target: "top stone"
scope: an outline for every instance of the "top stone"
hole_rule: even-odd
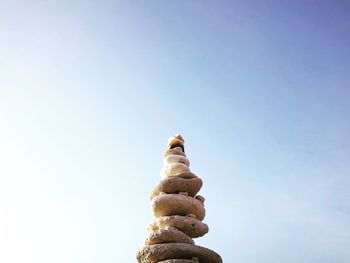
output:
[[[170,148],[174,148],[180,146],[182,149],[184,146],[184,141],[183,137],[179,134],[176,134],[176,135],[169,138],[168,141],[168,147]]]

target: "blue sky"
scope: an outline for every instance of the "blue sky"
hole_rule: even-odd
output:
[[[268,262],[343,263],[350,261],[350,174],[350,120],[350,3],[338,1],[159,1],[0,1],[0,261],[8,263],[52,262],[81,263],[135,262],[135,252],[142,246],[147,235],[146,228],[153,219],[148,195],[160,178],[159,173],[168,137],[178,132],[184,135],[192,170],[205,181],[201,193],[206,199],[207,216],[204,221],[210,226],[209,234],[195,241],[220,253],[225,262],[258,263]]]

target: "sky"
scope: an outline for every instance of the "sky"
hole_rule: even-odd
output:
[[[15,1],[0,1],[0,263],[83,263],[136,262],[135,252],[142,247],[147,235],[146,229],[153,217],[149,197],[150,192],[160,179],[159,173],[168,137],[179,132],[184,136],[192,171],[205,181],[200,193],[206,198],[206,217],[203,221],[209,225],[209,234],[194,241],[218,252],[225,262],[254,263],[346,263],[350,261],[350,18],[350,2],[345,0],[247,1],[103,1]]]

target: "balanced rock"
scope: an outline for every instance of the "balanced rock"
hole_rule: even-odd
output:
[[[194,244],[194,242],[191,237],[185,234],[185,233],[178,229],[173,227],[168,227],[160,229],[159,229],[155,231],[151,232],[145,243],[147,245],[157,244],[164,243],[185,243]]]
[[[155,196],[152,200],[152,205],[154,214],[156,217],[161,216],[181,215],[185,216],[189,214],[194,214],[201,222],[205,216],[205,210],[202,202],[195,198],[181,194],[166,194],[164,195]]]
[[[153,212],[155,218],[148,229],[150,233],[145,242],[145,246],[137,252],[136,256],[139,263],[222,263],[221,257],[215,252],[209,249],[195,245],[193,238],[197,238],[206,234],[209,230],[208,225],[202,222],[205,216],[204,197],[196,194],[200,191],[202,185],[202,181],[199,177],[192,173],[189,167],[190,162],[185,153],[184,140],[182,136],[178,134],[169,138],[168,143],[169,149],[165,151],[163,161],[163,167],[161,170],[161,180],[151,193],[151,200]]]
[[[197,258],[193,258],[195,259],[171,259],[162,261],[158,261],[158,263],[197,263],[199,262]]]
[[[155,263],[163,260],[174,259],[190,259],[193,257],[197,257],[200,263],[222,263],[221,257],[215,252],[209,249],[203,247],[185,243],[168,243],[166,244],[159,244],[146,246],[137,253],[137,258],[140,263]]]
[[[155,188],[151,194],[151,200],[161,192],[167,193],[170,194],[176,194],[180,192],[187,192],[189,196],[194,197],[199,191],[202,186],[202,181],[201,179],[197,177],[191,178],[171,177],[167,177],[159,182],[159,183]]]
[[[168,227],[173,227],[180,230],[181,231],[192,238],[197,238],[202,236],[206,234],[209,230],[208,225],[204,223],[193,217],[176,215],[174,216],[166,216],[155,218],[153,222],[150,225],[148,229],[150,231],[156,231],[156,230]]]

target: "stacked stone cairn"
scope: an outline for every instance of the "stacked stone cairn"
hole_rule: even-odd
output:
[[[168,142],[169,149],[164,154],[164,165],[161,171],[161,180],[151,194],[151,199],[153,211],[155,218],[148,229],[150,233],[145,242],[145,246],[141,250],[137,252],[137,259],[139,263],[222,263],[222,259],[218,254],[211,250],[194,244],[193,238],[197,238],[206,234],[209,230],[207,225],[201,221],[205,218],[204,197],[197,195],[202,186],[202,180],[190,171],[189,165],[189,161],[186,157],[184,147],[184,140],[182,136],[178,134],[170,138]]]

